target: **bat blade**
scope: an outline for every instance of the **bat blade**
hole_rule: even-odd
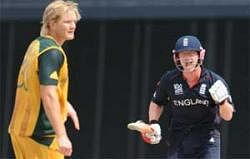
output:
[[[143,133],[153,133],[153,129],[151,128],[149,124],[147,124],[140,120],[139,120],[135,122],[133,122],[128,124],[127,127],[128,129],[137,131]]]

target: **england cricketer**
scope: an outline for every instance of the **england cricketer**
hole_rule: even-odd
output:
[[[9,131],[15,155],[17,159],[62,159],[66,156],[71,156],[72,152],[72,144],[66,132],[64,124],[68,115],[73,121],[75,128],[79,130],[79,123],[76,111],[67,99],[68,93],[68,74],[67,57],[61,46],[63,45],[65,41],[74,39],[74,34],[77,21],[79,21],[81,17],[78,10],[78,4],[71,1],[56,0],[50,3],[44,11],[40,36],[33,40],[26,51],[19,73],[16,92],[15,105],[9,127]]]
[[[196,36],[187,35],[179,38],[176,43],[173,52],[173,60],[177,68],[175,69],[164,73],[155,91],[149,106],[149,122],[153,132],[149,134],[145,133],[143,135],[143,140],[151,144],[156,144],[160,142],[161,138],[161,129],[158,122],[164,108],[169,109],[171,113],[171,118],[170,131],[167,138],[167,142],[169,145],[167,154],[169,159],[184,158],[190,158],[194,159],[198,158],[209,159],[220,159],[220,133],[217,127],[221,119],[228,121],[232,120],[234,109],[232,100],[228,86],[224,79],[210,70],[205,68],[202,64],[205,56],[205,51]]]

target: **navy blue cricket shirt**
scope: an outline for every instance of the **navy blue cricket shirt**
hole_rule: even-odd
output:
[[[210,94],[208,90],[217,80],[221,80],[225,85],[229,91],[228,86],[224,79],[212,71],[202,67],[202,72],[198,83],[190,89],[182,74],[178,69],[173,69],[175,70],[165,72],[160,81],[152,98],[153,102],[161,106],[165,106],[167,109],[171,109],[171,113],[172,129],[179,129],[191,127],[195,127],[197,125],[203,125],[209,128],[213,128],[217,121],[218,117],[218,105],[216,105]],[[230,97],[229,102],[232,103],[231,96]]]

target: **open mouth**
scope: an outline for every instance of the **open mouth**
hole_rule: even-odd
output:
[[[192,60],[188,61],[183,62],[183,65],[182,63],[184,70],[189,71],[191,71],[195,69],[195,65],[196,66],[194,61]]]
[[[193,64],[193,61],[188,61],[190,62],[186,62],[186,66],[187,65]]]

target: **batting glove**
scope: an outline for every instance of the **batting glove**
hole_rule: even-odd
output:
[[[216,104],[220,104],[221,103],[230,96],[226,87],[222,81],[221,80],[217,80],[211,87],[209,90],[211,96],[215,102]]]
[[[151,144],[158,144],[160,141],[162,137],[161,136],[161,128],[159,124],[155,123],[156,124],[150,124],[151,129],[153,130],[152,133],[141,133],[142,137],[144,141],[145,142]]]

